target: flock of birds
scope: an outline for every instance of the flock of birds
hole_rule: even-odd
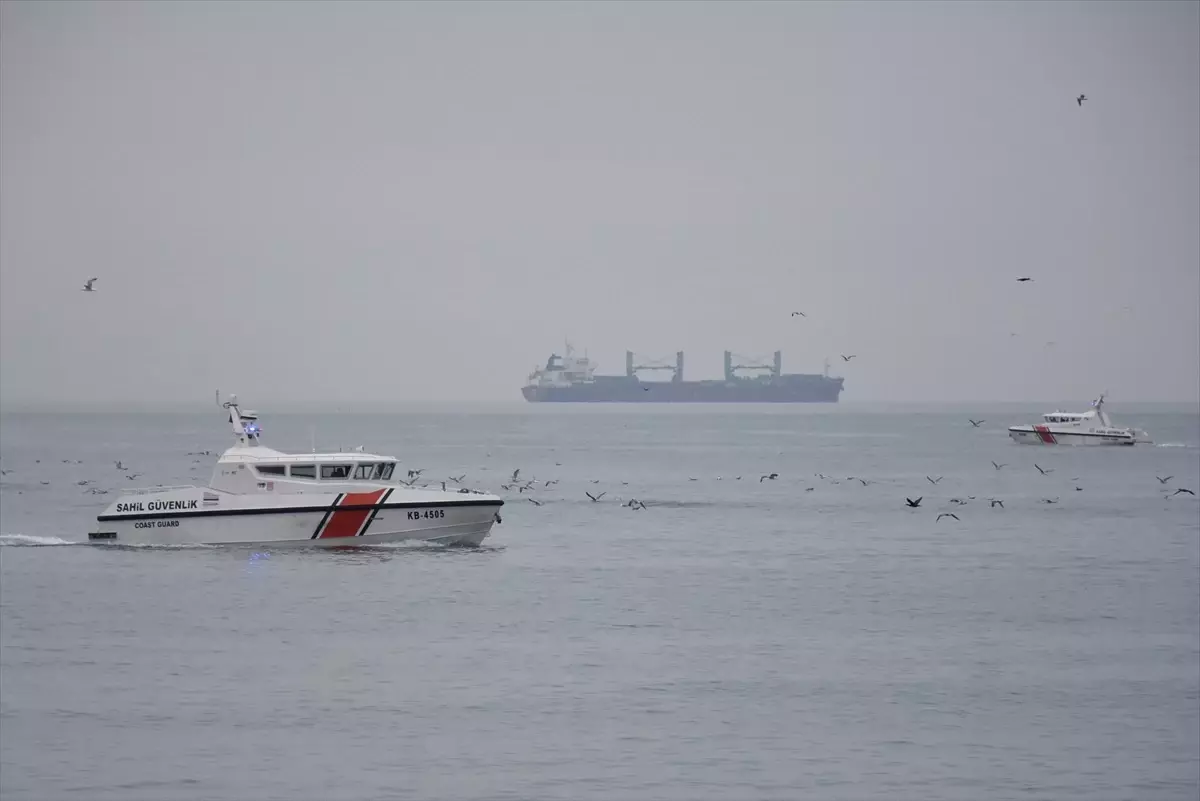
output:
[[[535,497],[560,484],[560,480],[523,477],[521,468],[517,468],[500,483],[499,489],[507,495],[506,502],[523,500],[537,508],[549,501]],[[634,511],[648,510],[656,506],[677,506],[679,502],[646,500],[635,497],[620,497],[621,490],[599,490],[600,479],[590,479],[594,489],[581,489],[582,494],[590,503],[619,502],[621,507]],[[396,480],[406,487],[434,489],[467,493],[480,492],[464,485],[468,473],[448,476],[444,479],[426,479],[424,468],[407,469],[405,477]],[[817,472],[813,478],[835,485],[845,482],[856,482],[864,487],[889,483],[859,476],[836,477]],[[89,478],[73,482],[87,494],[107,495],[111,489],[98,485],[98,479]],[[731,481],[741,481],[746,478],[759,484],[780,479],[780,472],[774,471],[754,476],[730,476]],[[114,461],[115,470],[128,481],[133,481],[143,474],[131,471],[121,460]],[[961,497],[952,497],[945,501],[958,510],[979,499],[974,494]],[[914,497],[903,496],[904,508],[913,510],[922,509],[925,495]],[[1176,487],[1162,496],[1166,500],[1182,495],[1196,496],[1196,491],[1183,487]],[[955,511],[938,511],[934,523],[946,520],[962,521]],[[1172,487],[1173,475],[1161,476],[1154,477],[1164,492]],[[991,509],[1004,509],[1004,498],[988,497],[983,499]],[[1049,477],[1056,469],[1033,463],[1040,477]],[[942,475],[925,475],[929,486],[938,487],[944,479]],[[1058,504],[1060,497],[1041,497],[1040,502],[1049,505]],[[806,481],[802,491],[809,493],[816,491],[816,482]],[[980,428],[987,420],[967,419],[972,429]],[[1010,465],[992,460],[991,465],[997,473]],[[188,452],[187,456],[213,456],[213,451]],[[192,472],[203,469],[201,459],[192,461]],[[62,464],[79,465],[83,461],[63,458]],[[11,469],[0,469],[0,477],[15,472]],[[1074,491],[1082,493],[1083,487],[1073,483]],[[700,481],[699,477],[689,476],[687,480],[693,482]],[[630,486],[628,481],[620,481],[620,487]],[[716,476],[715,481],[723,481],[725,476]],[[48,486],[51,482],[42,480],[39,484]],[[480,471],[488,471],[487,466],[481,466]],[[1077,482],[1079,477],[1072,477],[1071,482]],[[498,514],[496,522],[502,522]]]
[[[81,479],[74,482],[76,486],[82,487],[85,494],[100,495],[107,495],[112,490],[97,486],[98,479]],[[118,459],[114,464],[116,470],[120,471],[127,480],[132,481],[144,475],[143,473],[129,472],[129,468]],[[84,463],[80,460],[68,459],[62,459],[60,463],[70,465],[80,465]],[[0,469],[0,478],[15,472],[11,469]],[[48,480],[40,480],[38,485],[49,486],[52,482]],[[42,459],[36,459],[34,464],[41,464]],[[18,490],[17,495],[23,494],[23,490]]]
[[[501,486],[502,491],[517,493],[517,499],[522,498],[535,506],[542,506],[544,501],[531,497],[533,493],[547,490],[561,482],[555,479],[521,478],[521,470],[517,468]],[[857,482],[865,487],[879,482],[859,476],[848,476],[842,479],[816,472],[813,477],[835,485],[843,482]],[[636,498],[615,498],[624,501],[621,506],[635,511],[646,510],[657,503]],[[978,499],[973,494],[962,497],[950,497],[947,502],[957,507],[963,507]],[[600,503],[608,495],[608,491],[593,492],[584,490],[583,494],[591,503]],[[905,509],[919,509],[926,498],[922,496],[904,498]],[[1165,500],[1181,495],[1197,496],[1194,490],[1177,486],[1174,491],[1163,496]],[[935,522],[950,519],[961,522],[958,515],[950,510],[937,513]],[[1004,509],[1004,498],[989,497],[985,499],[991,509]],[[777,471],[758,475],[757,483],[779,480],[780,475]],[[1033,463],[1040,476],[1049,477],[1056,469]],[[943,476],[926,475],[925,480],[935,488],[942,482]],[[421,476],[422,470],[410,470],[407,484],[412,485]],[[1174,475],[1164,477],[1155,475],[1159,485],[1165,487],[1174,479]],[[1060,497],[1041,497],[1040,502],[1048,505],[1059,504]],[[997,473],[1009,465],[991,460],[991,465]],[[978,428],[987,421],[968,418],[971,428]],[[466,475],[449,478],[456,484],[461,484]],[[804,487],[803,492],[815,492],[816,485]],[[1075,492],[1083,492],[1083,487],[1073,483]],[[731,480],[740,481],[745,477],[737,474]],[[688,477],[688,481],[699,481],[697,477]],[[590,483],[594,485],[601,481],[594,478]],[[724,476],[716,476],[715,481],[722,481]],[[516,500],[510,496],[505,499],[510,502]],[[1077,482],[1079,477],[1072,477],[1071,482]],[[622,481],[621,486],[628,486],[628,482]],[[442,489],[446,488],[446,482],[441,482]],[[471,492],[461,488],[460,492]]]
[[[546,502],[533,497],[534,493],[548,490],[561,482],[556,479],[521,478],[521,469],[516,469],[500,487],[505,492],[516,492],[516,498],[508,495],[506,502],[522,499],[539,508]],[[631,497],[627,499],[616,496],[615,501],[622,502],[621,507],[636,511],[645,510],[657,505],[676,505],[671,502],[654,502]],[[848,476],[843,479],[816,472],[814,477],[834,485],[845,482],[856,482],[865,487],[882,482],[858,476]],[[436,487],[438,482],[415,485],[424,470],[409,470],[407,481],[400,482],[411,486]],[[947,502],[958,509],[978,499],[973,494],[962,497],[950,497]],[[583,490],[583,494],[591,503],[601,503],[609,494],[608,490],[597,492]],[[924,495],[913,498],[904,497],[904,507],[910,509],[920,509],[925,499]],[[950,519],[961,522],[961,518],[954,511],[940,511],[934,522]],[[1168,499],[1181,495],[1197,495],[1192,489],[1177,487],[1163,498]],[[989,497],[985,499],[990,509],[1005,508],[1004,498]],[[757,483],[779,480],[780,475],[777,471],[758,475]],[[1055,468],[1046,467],[1033,463],[1040,476],[1048,477],[1055,472]],[[932,486],[937,486],[944,480],[942,475],[933,476],[927,475],[924,479]],[[1165,487],[1173,480],[1174,476],[1154,476],[1161,486]],[[1041,497],[1040,502],[1048,505],[1059,504],[1060,497]],[[995,471],[1000,471],[1009,465],[992,460],[991,465]],[[466,474],[459,476],[451,476],[448,480],[460,486]],[[968,419],[973,428],[977,428],[987,421]],[[816,486],[804,486],[803,492],[815,492]],[[732,481],[742,481],[744,476],[731,476]],[[1075,484],[1074,490],[1081,493],[1084,488]],[[591,479],[590,484],[600,484],[600,479]],[[442,490],[447,488],[447,481],[441,481]],[[688,477],[688,481],[699,481],[697,477]],[[722,481],[724,476],[716,476],[715,481]],[[629,483],[624,481],[619,483],[624,488]],[[459,492],[472,492],[461,488]],[[1072,482],[1079,481],[1074,476]]]

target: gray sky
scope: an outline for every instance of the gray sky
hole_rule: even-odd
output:
[[[625,348],[662,358],[684,348],[689,378],[719,377],[723,349],[762,357],[782,348],[786,372],[818,372],[826,355],[847,381],[843,401],[1090,399],[1106,388],[1115,400],[1192,400],[1200,396],[1200,3],[625,3],[7,2],[0,3],[0,403],[41,399],[206,401],[218,386],[263,407],[277,400],[517,400],[527,373],[568,337],[612,373],[623,372]],[[88,276],[99,276],[96,294],[78,291]],[[844,370],[837,353],[860,354]]]

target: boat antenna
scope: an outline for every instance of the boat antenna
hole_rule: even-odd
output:
[[[215,393],[215,399],[218,406],[221,406],[220,395],[220,390],[216,388]]]

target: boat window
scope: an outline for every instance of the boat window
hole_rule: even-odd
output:
[[[381,463],[376,465],[373,473],[372,478],[376,480],[382,480],[384,472],[385,465]]]
[[[342,465],[321,465],[321,478],[324,480],[336,480],[349,478],[352,465],[346,464]]]
[[[383,470],[381,478],[386,481],[391,479],[395,467],[395,463],[389,463],[391,462],[382,465]]]
[[[380,466],[376,464],[360,464],[355,468],[354,478],[357,480],[368,480],[372,478],[373,473],[378,472]]]
[[[290,465],[290,476],[294,478],[303,478],[316,479],[316,470],[315,465],[309,464],[303,465]]]
[[[286,465],[256,465],[255,468],[260,475],[271,476],[284,476],[286,472]]]

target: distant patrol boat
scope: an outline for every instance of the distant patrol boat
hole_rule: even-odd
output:
[[[495,495],[465,489],[454,492],[413,488],[393,480],[397,458],[358,451],[353,452],[288,454],[260,445],[261,430],[256,412],[240,409],[235,395],[223,405],[237,442],[218,458],[208,487],[178,486],[135,489],[123,493],[97,517],[98,527],[88,535],[91,542],[123,544],[185,544],[344,547],[416,540],[449,545],[477,546],[487,537],[504,502]]]
[[[1043,424],[1010,426],[1008,430],[1011,438],[1018,443],[1046,445],[1133,445],[1139,442],[1150,442],[1145,430],[1115,427],[1104,410],[1104,396],[1092,402],[1092,411],[1077,413],[1055,411],[1043,415]]]

